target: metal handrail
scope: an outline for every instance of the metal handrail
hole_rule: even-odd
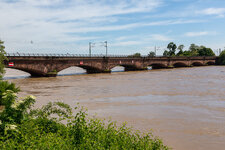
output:
[[[91,56],[88,54],[68,54],[70,53],[64,54],[45,54],[41,53],[43,54],[35,53],[20,53],[16,52],[18,53],[6,53],[6,55],[4,56],[8,57],[12,56],[15,57],[88,57],[86,58],[91,57],[106,57],[105,55],[101,54],[92,54]],[[107,55],[107,57],[121,58],[121,57],[125,58],[123,57],[134,58],[139,58],[131,55],[117,55],[111,54],[113,55]],[[162,59],[167,58],[175,58],[173,57],[158,56],[158,54],[156,57],[146,56],[148,55],[143,55],[140,57],[144,58],[142,57],[149,58],[159,58],[157,59],[164,58]],[[202,57],[200,56],[193,56],[189,57],[183,56],[179,56],[179,58],[187,58]],[[215,56],[201,56],[204,57],[210,58],[215,58]]]

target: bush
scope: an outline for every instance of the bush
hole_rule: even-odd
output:
[[[83,107],[75,107],[76,114],[72,116],[72,110],[69,105],[59,102],[49,103],[40,109],[31,109],[31,107],[34,103],[34,97],[30,96],[18,102],[15,92],[8,90],[2,94],[2,101],[8,103],[3,103],[6,107],[0,112],[1,122],[1,127],[0,142],[0,149],[76,149],[155,149],[169,149],[163,145],[162,141],[152,136],[152,133],[142,134],[138,131],[134,132],[131,128],[126,127],[126,123],[121,126],[117,126],[115,122],[110,121],[106,122],[95,118],[88,117],[87,112]]]

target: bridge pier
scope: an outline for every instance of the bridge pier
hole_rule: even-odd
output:
[[[125,67],[124,71],[139,71],[148,70],[146,66],[146,68],[134,68],[130,67],[132,68],[126,67]]]
[[[111,73],[111,70],[92,70],[88,69],[90,70],[86,70],[87,74],[91,74],[102,73]]]
[[[55,73],[49,72],[51,73],[44,74],[34,73],[30,73],[31,75],[31,77],[56,77],[57,75],[57,73]]]

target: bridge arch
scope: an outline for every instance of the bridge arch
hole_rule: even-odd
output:
[[[18,70],[28,73],[33,77],[41,77],[45,76],[45,73],[40,70],[29,68],[31,67],[22,68],[24,67],[5,67],[8,68]]]
[[[87,71],[85,72],[89,74],[96,73],[103,73],[104,71],[105,70],[101,70],[95,67],[86,65],[66,65],[68,66],[64,66],[56,69],[57,73],[58,72],[62,71],[71,67],[78,67],[83,69]]]
[[[215,62],[211,61],[210,61],[205,64],[209,65],[215,65]]]
[[[205,65],[201,62],[194,62],[190,65],[195,66],[203,66]]]
[[[69,67],[58,72],[57,74],[58,76],[71,75],[85,74],[88,72],[86,70],[80,67],[74,66],[70,66],[72,67]]]
[[[111,65],[109,68],[109,70],[111,70],[115,67],[120,67],[118,66],[123,67],[124,67],[124,71],[132,71],[145,70],[142,68],[137,67],[135,64],[114,64],[116,65]]]
[[[177,62],[172,65],[176,68],[183,67],[187,67],[189,66],[185,63],[181,62]]]
[[[4,78],[8,79],[19,78],[26,78],[31,76],[31,74],[29,72],[21,70],[21,69],[12,68],[8,68],[6,67],[5,71]]]
[[[125,67],[120,65],[116,66],[115,66],[109,70],[111,70],[111,72],[121,72],[125,71]]]
[[[159,63],[154,63],[150,64],[147,66],[151,66],[152,69],[160,69],[168,67],[167,66],[163,64]]]

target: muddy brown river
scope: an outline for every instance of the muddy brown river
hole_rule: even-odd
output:
[[[74,107],[78,101],[82,105],[88,108],[90,114],[96,114],[100,118],[110,118],[120,123],[126,121],[128,125],[145,132],[151,130],[155,136],[161,137],[164,143],[176,150],[225,150],[225,66],[208,66],[206,67],[199,67],[143,71],[137,72],[114,72],[110,74],[83,74],[83,70],[76,68],[70,68],[60,74],[68,76],[59,76],[55,78],[23,78],[28,75],[19,71],[8,69],[5,79],[15,83],[22,89],[18,96],[33,95],[37,96],[37,101],[36,108],[50,101],[62,101]],[[77,75],[68,75],[74,73],[74,70]],[[76,71],[81,74],[79,76]]]

